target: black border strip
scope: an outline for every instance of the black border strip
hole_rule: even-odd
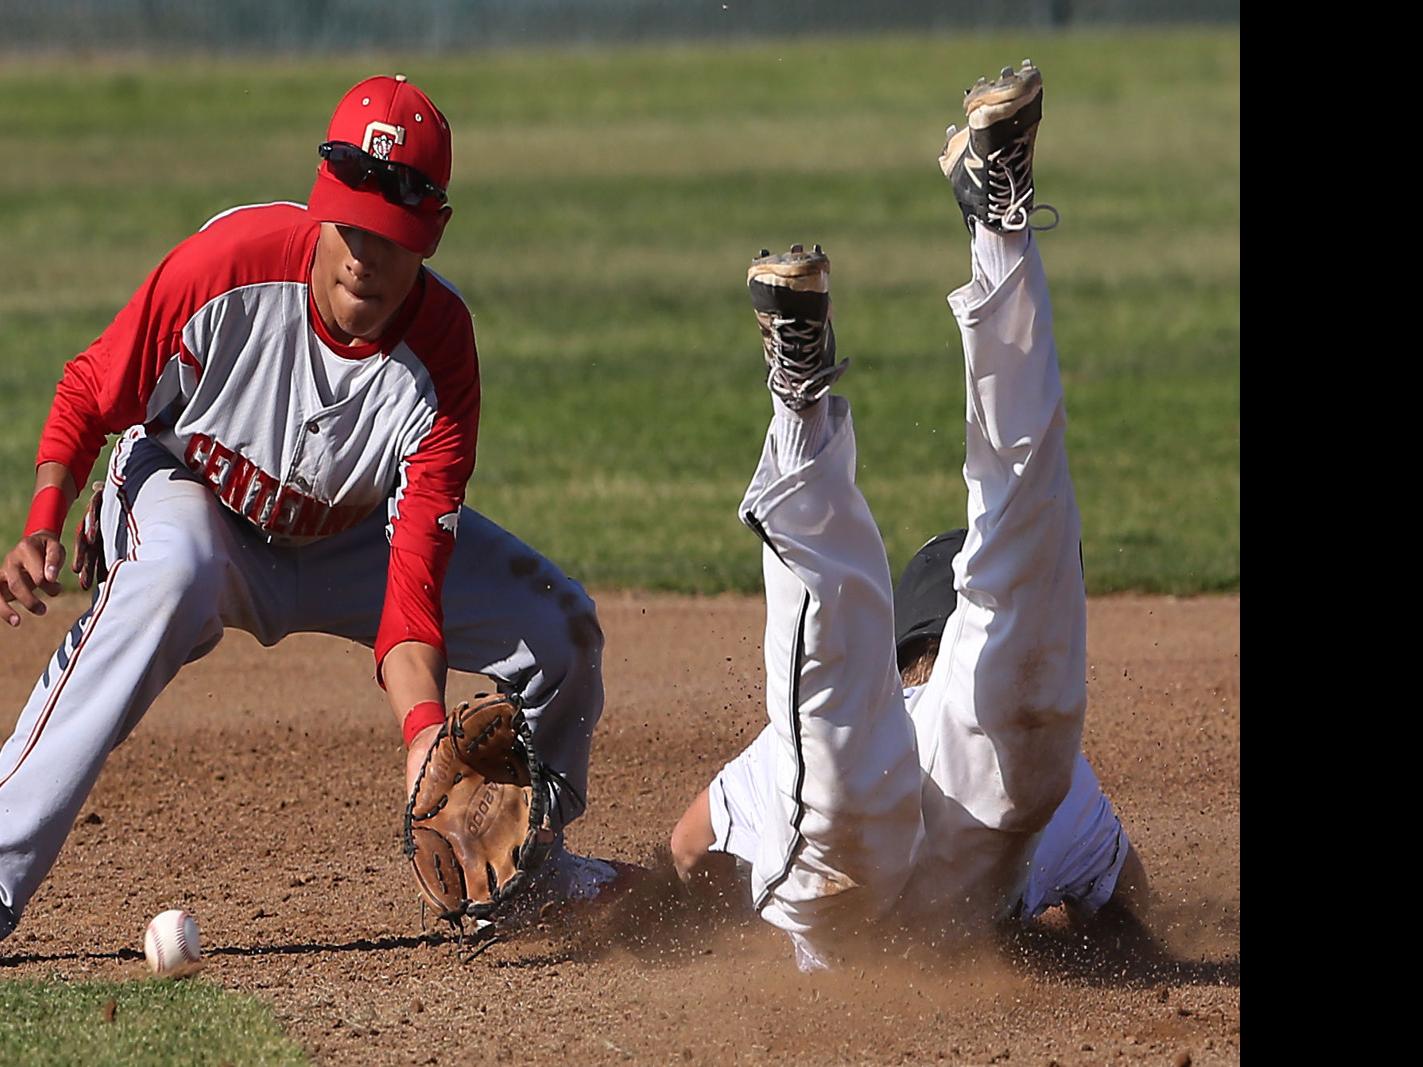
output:
[[[796,807],[790,823],[795,833],[782,872],[768,883],[753,905],[758,912],[764,907],[771,895],[788,877],[804,841],[800,829],[805,810],[802,794],[806,771],[806,766],[803,753],[799,711],[800,699],[800,677],[804,656],[804,633],[811,597],[807,589],[804,594],[795,630],[795,650],[791,670],[789,702],[797,772],[793,794]]]
[[[747,510],[742,518],[744,522],[783,563],[784,561],[780,551],[772,541],[764,526],[752,511]]]
[[[730,841],[734,825],[734,821],[730,807],[725,782],[722,782],[720,791],[727,822],[727,828],[725,836],[725,840],[721,843],[721,850],[725,852],[730,852]]]

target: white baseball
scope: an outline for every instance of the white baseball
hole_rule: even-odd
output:
[[[158,976],[177,977],[192,973],[201,967],[201,947],[197,923],[192,916],[183,910],[173,909],[161,913],[148,922],[144,937],[144,952],[150,970]]]

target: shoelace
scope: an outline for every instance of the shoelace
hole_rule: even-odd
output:
[[[1055,228],[1060,220],[1060,214],[1049,204],[1038,204],[1030,209],[1025,206],[1032,198],[1034,190],[1030,182],[1031,154],[1027,135],[1007,145],[989,157],[987,173],[989,212],[999,218],[1000,224],[1005,231],[1019,231],[1026,229],[1041,232]],[[1030,226],[1030,218],[1040,210],[1051,211],[1054,218],[1050,225]]]
[[[808,375],[818,369],[821,360],[825,338],[825,322],[814,322],[776,316],[771,319],[772,328],[771,338],[775,363],[796,376]]]
[[[772,316],[768,355],[771,366],[769,381],[775,391],[788,403],[793,396],[807,402],[816,399],[818,387],[824,382],[827,389],[841,371],[832,364],[822,365],[828,323],[824,321],[808,321]]]

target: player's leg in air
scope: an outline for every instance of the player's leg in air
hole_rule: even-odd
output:
[[[968,489],[968,529],[951,567],[958,601],[941,634],[928,682],[907,696],[925,775],[924,815],[927,841],[905,902],[911,909],[931,908],[958,922],[1028,916],[1061,902],[1088,914],[1106,903],[1134,852],[1079,749],[1086,703],[1086,611],[1078,513],[1064,446],[1065,414],[1045,273],[1029,218],[1034,213],[1033,159],[1042,106],[1042,75],[1026,60],[1017,71],[1005,67],[996,81],[981,80],[966,94],[967,129],[951,133],[940,161],[970,230],[972,279],[947,298],[962,335],[966,371],[967,409],[964,473]],[[1132,862],[1129,882],[1145,881],[1139,862]]]
[[[894,661],[891,586],[887,557],[876,525],[855,483],[856,449],[848,401],[827,393],[847,364],[836,365],[830,314],[828,257],[795,245],[789,253],[757,257],[747,279],[762,334],[774,410],[759,463],[740,507],[741,520],[761,538],[767,613],[764,641],[768,725],[746,751],[726,766],[688,810],[672,835],[672,853],[680,874],[692,881],[722,853],[749,865],[751,904],[762,918],[791,934],[802,969],[818,969],[833,957],[838,932],[858,930],[891,908],[912,868],[921,837],[919,768]]]

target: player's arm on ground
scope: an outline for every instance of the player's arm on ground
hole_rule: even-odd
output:
[[[58,578],[65,554],[61,539],[67,515],[108,436],[146,419],[154,397],[177,395],[180,370],[185,363],[193,373],[198,363],[182,344],[182,326],[191,313],[190,289],[173,280],[186,272],[174,266],[177,249],[156,268],[102,334],[64,367],[39,443],[34,498],[23,534],[0,565],[0,614],[10,626],[18,626],[21,618],[12,605],[17,602],[35,616],[45,614],[36,589],[54,597],[60,592]]]

